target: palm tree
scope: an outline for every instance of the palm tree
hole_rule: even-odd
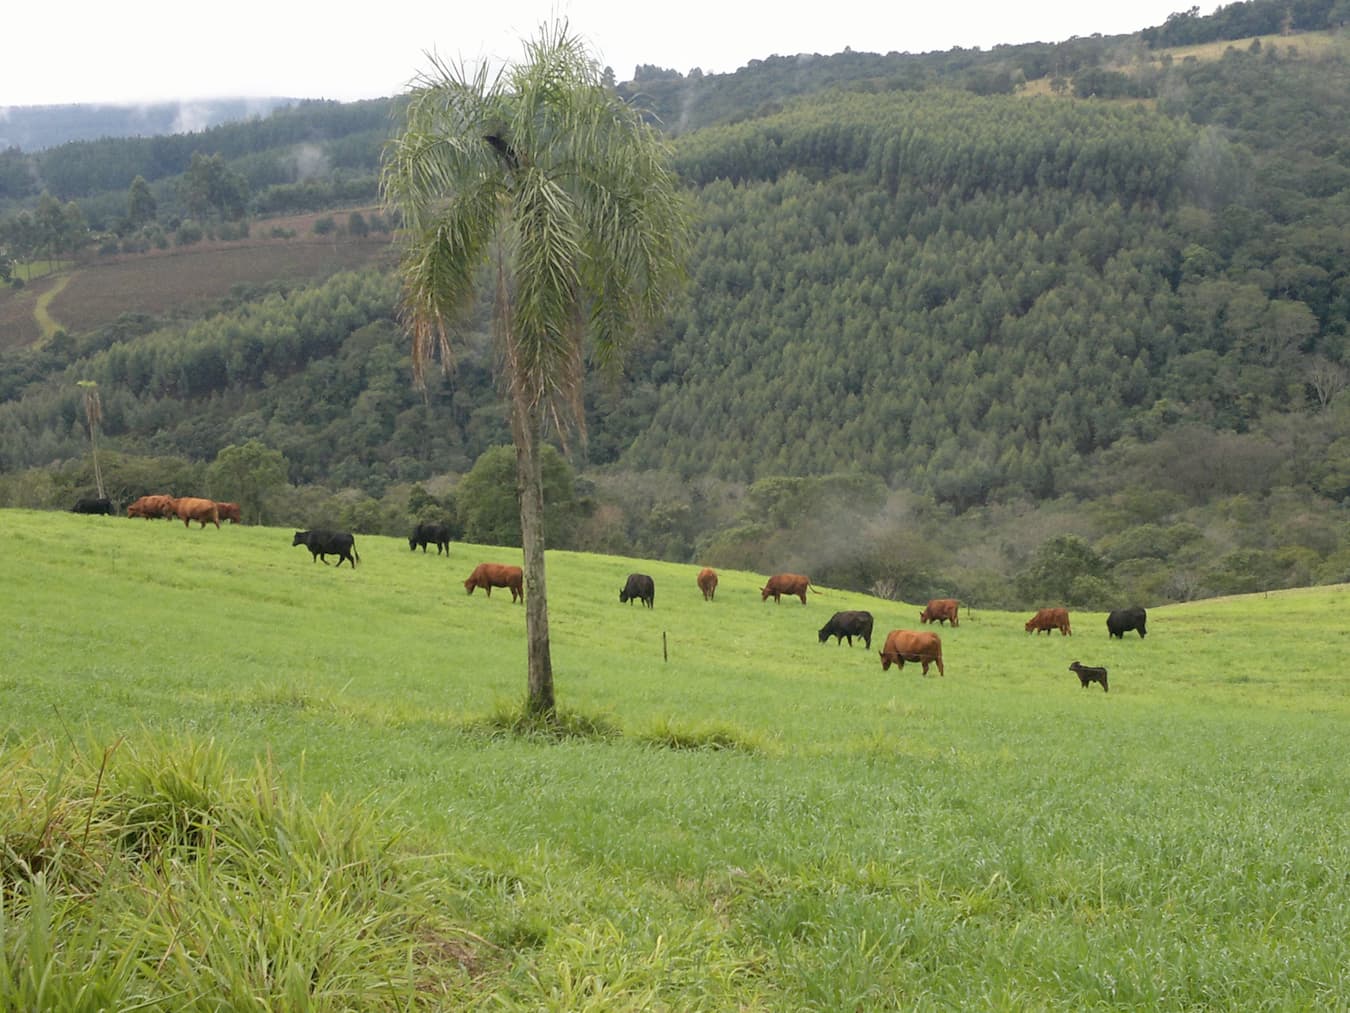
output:
[[[566,445],[569,433],[584,437],[583,382],[587,361],[616,372],[639,327],[659,319],[682,278],[689,233],[688,206],[667,166],[668,150],[654,129],[604,85],[596,60],[563,21],[543,26],[538,39],[525,44],[526,59],[492,77],[484,63],[474,73],[433,60],[433,70],[414,80],[404,128],[388,147],[381,181],[385,203],[401,220],[402,311],[411,337],[416,380],[423,384],[427,365],[438,354],[444,369],[452,363],[452,328],[473,309],[481,280],[491,291],[493,337],[499,346],[516,456],[524,560],[529,712],[551,716],[555,709],[548,627],[540,447],[552,429]]]

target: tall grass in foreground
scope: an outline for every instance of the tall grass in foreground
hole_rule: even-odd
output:
[[[205,742],[166,742],[69,751],[46,743],[0,756],[0,796],[8,800],[0,846],[0,1008],[7,1010],[327,1010],[445,1008],[476,958],[473,939],[440,916],[424,864],[398,849],[389,826],[371,812],[327,802],[314,809],[281,788],[274,771],[262,763],[248,776],[233,776],[219,749]]]
[[[520,717],[525,675],[520,607],[465,594],[460,582],[477,561],[512,561],[511,549],[455,544],[450,560],[411,554],[398,540],[357,536],[362,565],[335,571],[290,548],[290,531],[195,527],[0,510],[1,768],[0,823],[5,859],[4,980],[73,988],[80,967],[108,994],[182,1008],[170,987],[217,1009],[255,994],[272,1008],[349,1008],[773,1010],[925,1009],[1345,1010],[1350,988],[1350,627],[1345,586],[1149,609],[1149,638],[1108,641],[1101,614],[1073,614],[1074,637],[1027,636],[1022,615],[976,610],[943,630],[946,678],[881,672],[876,651],[818,644],[815,632],[834,609],[870,608],[878,630],[916,626],[918,607],[825,588],[808,606],[760,602],[761,575],[723,572],[716,603],[703,602],[690,566],[568,553],[550,557],[550,610],[562,721],[542,727]],[[620,606],[616,593],[630,570],[652,573],[659,589],[656,610]],[[1068,663],[1108,665],[1112,691],[1081,690]],[[47,1008],[80,1008],[73,990]]]

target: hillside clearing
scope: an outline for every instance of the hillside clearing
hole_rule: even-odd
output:
[[[188,312],[228,295],[235,285],[265,285],[275,282],[319,282],[333,274],[384,262],[393,263],[388,236],[313,235],[313,223],[321,214],[255,221],[252,237],[243,240],[211,241],[140,254],[88,259],[16,291],[0,292],[0,348],[17,349],[49,337],[60,328],[75,334],[86,332],[128,313],[158,315]]]

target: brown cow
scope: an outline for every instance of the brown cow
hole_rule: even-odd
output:
[[[703,595],[705,601],[713,601],[718,582],[718,575],[713,569],[704,567],[697,575],[697,584]]]
[[[513,604],[518,600],[523,601],[523,575],[522,568],[518,566],[490,563],[479,563],[464,582],[467,592],[471,595],[476,588],[484,588],[489,598],[493,587],[505,587],[511,590]]]
[[[772,596],[777,605],[780,601],[780,596],[785,594],[799,596],[803,605],[806,605],[806,593],[809,587],[812,593],[819,593],[815,588],[810,586],[810,581],[807,576],[796,574],[777,574],[769,578],[767,583],[762,590],[762,602]]]
[[[942,657],[941,641],[937,634],[930,632],[918,632],[906,630],[892,630],[887,635],[884,647],[880,653],[883,671],[888,670],[892,662],[902,669],[906,661],[922,663],[922,674],[926,676],[930,663],[935,663],[940,677],[945,675]]]
[[[1062,607],[1040,608],[1037,612],[1025,625],[1025,631],[1037,633],[1044,631],[1048,634],[1052,631],[1058,629],[1063,637],[1071,634],[1071,628],[1067,609]]]
[[[173,507],[173,497],[166,495],[147,495],[138,498],[127,507],[127,517],[141,517],[146,519],[175,517],[176,513]]]
[[[959,607],[959,600],[950,598],[931,599],[920,614],[920,623],[936,622],[940,624],[948,620],[953,628],[959,625],[958,613]]]
[[[198,520],[202,529],[209,520],[220,528],[219,513],[216,504],[213,500],[194,497],[181,497],[172,501],[176,515],[183,520],[185,527],[189,527],[192,520]]]
[[[242,523],[240,507],[239,503],[217,501],[216,504],[220,520],[223,521],[227,520],[234,524]]]

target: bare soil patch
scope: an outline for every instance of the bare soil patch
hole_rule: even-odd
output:
[[[227,295],[236,284],[263,284],[275,281],[319,280],[339,271],[357,269],[393,256],[387,240],[341,241],[296,238],[291,240],[251,241],[180,249],[81,267],[50,307],[51,316],[70,332],[82,332],[130,311],[157,315],[198,306]]]

